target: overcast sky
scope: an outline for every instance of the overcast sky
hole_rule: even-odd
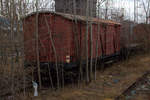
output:
[[[124,8],[125,11],[124,12],[125,15],[128,19],[133,20],[134,19],[134,0],[112,0],[113,2],[112,1],[110,5],[113,5],[111,6],[119,9]],[[141,22],[145,20],[143,20],[145,15],[143,7],[142,2],[139,2],[143,0],[138,0],[138,3],[137,1],[136,6],[137,4],[136,9],[137,7],[136,12],[139,16],[138,17],[138,21]]]
[[[110,4],[111,7],[114,8],[119,9],[124,8],[124,11],[125,15],[128,19],[132,19],[133,21],[134,15],[134,0],[109,0],[112,1]],[[47,2],[50,9],[50,7],[54,8],[54,0],[38,0],[42,2],[40,2],[40,7],[42,4],[44,8],[45,6],[46,4],[47,6]],[[140,2],[138,4],[139,9],[138,7],[138,10],[137,10],[140,15],[144,15],[143,11],[142,7],[143,8]],[[139,17],[137,18],[140,20],[141,20]],[[30,1],[34,1],[36,0],[32,0]]]

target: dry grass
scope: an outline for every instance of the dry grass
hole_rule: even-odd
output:
[[[109,68],[108,68],[103,72],[99,71],[97,74],[97,80],[87,86],[82,85],[80,88],[75,87],[73,88],[70,86],[64,88],[63,90],[55,92],[55,91],[48,90],[42,91],[40,92],[40,96],[35,98],[36,97],[31,96],[34,93],[30,93],[30,96],[29,96],[24,98],[27,98],[23,100],[50,100],[48,99],[55,100],[114,100],[112,99],[119,95],[132,84],[135,80],[143,75],[146,71],[150,70],[150,55],[141,55],[139,56],[133,57],[130,59],[124,62],[120,62],[113,65]],[[115,83],[114,80],[118,80],[119,81]],[[134,100],[138,100],[140,99],[136,99]],[[144,100],[146,99],[142,99],[140,100]]]

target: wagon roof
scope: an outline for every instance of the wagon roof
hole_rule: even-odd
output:
[[[45,11],[38,11],[38,13],[50,13],[58,15],[70,20],[76,20],[74,19],[81,21],[87,21],[87,17],[86,16],[76,15],[64,13],[57,12]],[[122,25],[119,23],[111,20],[107,20],[96,18],[90,17],[89,16],[88,21],[92,21],[94,23],[100,23],[111,24]],[[22,18],[25,18],[33,15],[37,13],[35,12],[33,12],[29,14]]]

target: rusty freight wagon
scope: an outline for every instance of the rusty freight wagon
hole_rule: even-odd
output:
[[[64,64],[69,67],[77,65],[81,61],[85,62],[86,52],[85,54],[86,49],[85,44],[85,37],[87,25],[87,21],[85,16],[74,15],[62,13],[52,12],[46,11],[42,11],[37,13],[35,12],[30,14],[24,17],[23,24],[24,37],[25,59],[28,62],[35,62],[37,61],[36,42],[37,44],[36,37],[38,33],[38,39],[39,59],[40,63],[48,63],[55,64],[56,59],[59,65],[60,64]],[[89,33],[88,38],[88,56],[90,60],[90,58],[92,54],[93,61],[97,58],[109,58],[113,56],[118,55],[120,51],[120,24],[109,20],[105,20],[94,18],[88,18],[88,22],[93,24],[92,25],[92,26],[89,24],[88,33]],[[38,23],[38,26],[36,26],[36,23]],[[92,32],[92,35],[90,35],[90,32]],[[91,53],[91,49],[92,47],[92,51]]]

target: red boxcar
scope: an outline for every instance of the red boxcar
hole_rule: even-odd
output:
[[[86,23],[86,17],[84,16],[75,15],[60,13],[45,11],[40,11],[42,12],[38,12],[38,30],[39,52],[39,56],[40,62],[44,62],[54,63],[56,60],[55,56],[54,49],[52,45],[50,37],[52,37],[56,51],[57,59],[58,63],[76,63],[80,60],[85,60],[85,37],[87,24]],[[92,26],[88,25],[89,27],[89,31],[88,47],[89,57],[90,59],[91,51],[91,45],[92,47],[92,56],[94,60],[97,57],[102,57],[114,55],[114,54],[119,53],[120,49],[120,24],[109,20],[103,20],[95,18],[89,18],[89,22],[91,22]],[[23,23],[24,39],[25,56],[25,60],[29,62],[36,62],[37,59],[36,54],[36,12],[28,15],[24,17]],[[92,42],[90,41],[91,39],[90,33],[92,30]]]

